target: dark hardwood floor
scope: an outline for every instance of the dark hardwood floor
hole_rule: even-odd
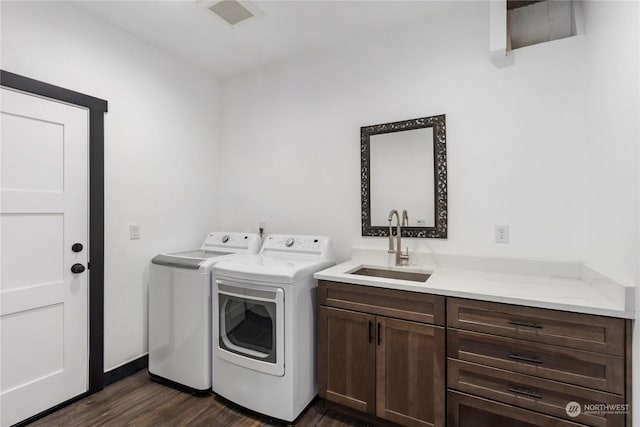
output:
[[[278,426],[286,425],[249,412],[223,399],[213,396],[198,397],[151,381],[146,369],[115,383],[96,393],[35,422],[29,425],[34,427],[55,426],[184,426],[245,427]],[[316,399],[297,420],[294,425],[298,427],[312,426],[325,427],[367,426],[367,424],[344,416],[326,409],[323,401]]]

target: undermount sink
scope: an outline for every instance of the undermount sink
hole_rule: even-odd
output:
[[[362,267],[350,273],[351,274],[374,277],[404,280],[419,282],[426,282],[431,274],[429,273],[423,273],[385,269],[369,267]]]

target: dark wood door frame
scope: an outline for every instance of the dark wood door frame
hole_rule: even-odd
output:
[[[89,249],[89,326],[89,377],[88,392],[77,398],[94,393],[104,388],[104,225],[104,115],[107,111],[107,101],[77,92],[12,73],[4,70],[0,70],[0,86],[87,108],[89,112]]]

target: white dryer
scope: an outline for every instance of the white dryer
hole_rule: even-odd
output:
[[[212,232],[207,237],[200,249],[174,253],[164,253],[156,256],[151,260],[149,286],[149,374],[155,380],[199,392],[208,392],[211,388],[212,369],[211,356],[211,297],[212,267],[219,261],[258,252],[262,239],[256,234],[246,233]]]
[[[312,277],[314,273],[335,264],[329,239],[322,236],[269,235],[265,241],[259,254],[222,261],[214,266],[213,306],[216,313],[213,317],[213,365],[215,369],[212,384],[214,393],[251,410],[271,417],[291,422],[298,416],[317,394],[316,363],[316,300],[317,280]]]

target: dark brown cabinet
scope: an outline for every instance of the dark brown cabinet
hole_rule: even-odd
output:
[[[442,326],[417,322],[416,318],[442,321],[444,314],[444,298],[436,296],[353,285],[321,282],[319,289],[318,359],[319,393],[321,397],[337,404],[405,426],[445,426],[445,332]],[[367,311],[355,311],[354,308]]]
[[[621,427],[631,423],[625,407],[628,400],[625,383],[630,380],[625,359],[628,324],[622,319],[481,301],[447,298],[447,347],[448,365],[447,374],[449,426],[540,425]],[[581,408],[576,413],[569,410],[570,405]],[[492,420],[489,424],[477,420]]]
[[[447,328],[447,344],[449,357],[459,360],[531,375],[553,380],[582,386],[593,389],[624,395],[624,357],[616,356],[539,343],[487,334]]]
[[[319,340],[318,355],[319,362],[318,369],[318,384],[321,397],[331,401],[365,413],[375,414],[375,382],[376,378],[373,374],[375,367],[375,346],[373,342],[373,330],[376,316],[350,311],[325,307],[320,307],[318,329]]]
[[[447,327],[463,329],[547,344],[556,345],[570,348],[620,356],[624,355],[625,321],[617,318],[553,310],[519,306],[483,301],[447,298]]]
[[[349,408],[375,424],[413,426],[480,427],[630,427],[631,341],[632,322],[618,318],[442,296],[326,281],[320,281],[318,291],[319,313],[318,336],[319,396],[343,409]]]
[[[384,317],[377,317],[379,343],[376,353],[376,416],[407,426],[444,426],[444,393],[445,389],[444,364],[445,333],[444,328],[440,327]]]
[[[584,427],[584,425],[556,418],[550,416],[485,399],[449,390],[447,398],[447,426],[468,427],[578,427]]]

